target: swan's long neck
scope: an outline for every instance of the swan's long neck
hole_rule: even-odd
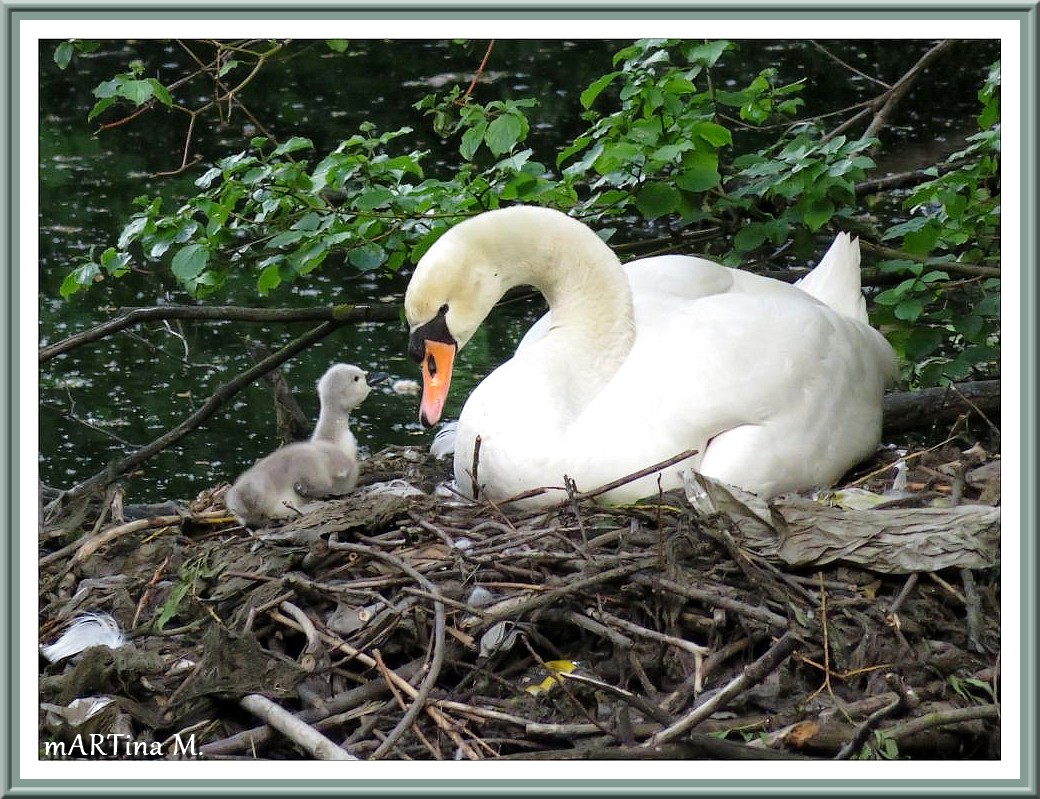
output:
[[[485,215],[495,224],[487,230],[494,244],[495,272],[505,283],[503,291],[515,285],[532,285],[544,295],[549,304],[552,322],[550,331],[539,344],[542,358],[562,360],[560,373],[572,375],[573,398],[587,400],[607,382],[628,355],[635,336],[631,290],[616,256],[589,228],[560,213],[532,207],[517,207]]]
[[[323,400],[321,407],[318,420],[311,438],[312,441],[328,441],[340,448],[346,450],[356,446],[356,441],[350,429],[349,415],[329,408],[327,403]]]

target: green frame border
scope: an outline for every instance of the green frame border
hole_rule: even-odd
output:
[[[0,796],[83,795],[183,795],[192,793],[268,795],[413,795],[450,796],[498,794],[503,796],[567,794],[584,796],[663,795],[873,795],[898,791],[908,794],[959,796],[1036,795],[1036,567],[1036,500],[1031,491],[1036,479],[1036,296],[1037,49],[1039,0],[866,1],[766,2],[759,0],[645,2],[618,0],[599,2],[390,2],[243,0],[163,2],[53,2],[49,0],[0,0],[0,38],[4,44],[3,73],[4,124],[0,136],[4,156],[0,176],[4,189],[0,203],[0,238],[4,243],[5,270],[1,284],[5,340],[0,352],[0,365],[7,380],[0,397],[0,449],[4,454],[0,499],[7,523],[0,558],[2,637],[0,664],[0,758],[3,768]],[[1021,643],[1022,728],[1020,741],[1022,776],[1018,781],[958,780],[775,780],[667,780],[648,784],[639,780],[444,780],[358,780],[347,766],[342,780],[109,780],[82,781],[74,785],[65,780],[25,780],[18,777],[18,672],[15,660],[20,628],[18,566],[22,547],[18,526],[19,397],[17,372],[20,365],[18,315],[20,293],[17,212],[21,171],[16,123],[20,95],[18,30],[22,21],[56,19],[143,19],[176,16],[205,20],[247,14],[250,19],[308,18],[407,19],[585,18],[608,19],[662,17],[731,18],[735,14],[763,19],[837,19],[866,15],[900,19],[993,19],[1018,21],[1020,28],[1022,228],[1021,298],[1022,455],[1020,520],[1022,537],[1020,572],[1022,594]]]

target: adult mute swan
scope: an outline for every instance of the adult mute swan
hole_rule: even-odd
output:
[[[410,328],[409,354],[421,364],[424,386],[419,419],[428,427],[438,422],[448,392],[455,353],[467,343],[496,302],[511,286],[532,285],[546,297],[550,311],[527,332],[512,358],[486,377],[468,397],[459,419],[453,468],[460,490],[473,495],[473,453],[478,436],[477,480],[480,494],[498,502],[543,486],[550,489],[516,504],[523,506],[548,505],[564,498],[564,475],[574,480],[579,491],[588,491],[696,447],[697,455],[603,495],[605,502],[624,503],[682,485],[682,472],[689,468],[764,496],[828,485],[874,451],[880,439],[882,393],[897,371],[893,351],[884,338],[869,326],[860,287],[858,242],[841,233],[817,267],[794,286],[694,257],[662,255],[622,264],[590,228],[558,211],[519,205],[480,214],[448,230],[419,261],[406,291],[405,308]]]
[[[358,478],[357,441],[349,427],[349,414],[365,400],[373,385],[387,378],[386,373],[367,373],[354,365],[336,364],[327,370],[317,383],[320,405],[319,418],[310,440],[288,444],[258,461],[240,476],[225,495],[225,506],[245,526],[256,527],[300,514],[302,506],[312,501],[345,494],[354,489]]]

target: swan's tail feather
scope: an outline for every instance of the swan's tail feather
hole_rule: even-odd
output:
[[[865,299],[861,292],[860,267],[860,251],[858,239],[853,239],[846,231],[838,234],[831,246],[818,265],[795,285],[841,314],[868,324]]]

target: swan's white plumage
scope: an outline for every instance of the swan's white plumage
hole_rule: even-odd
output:
[[[414,332],[446,304],[447,328],[463,346],[507,287],[528,283],[542,290],[551,309],[524,337],[513,358],[491,373],[471,394],[458,421],[455,476],[463,490],[472,491],[470,475],[475,437],[481,436],[478,476],[484,495],[499,501],[540,486],[562,486],[564,474],[574,479],[579,490],[589,490],[695,447],[699,454],[660,473],[660,489],[678,487],[686,467],[765,496],[829,484],[875,449],[881,433],[881,394],[896,372],[894,356],[885,339],[868,325],[860,288],[858,243],[841,233],[815,270],[794,286],[692,257],[666,256],[637,260],[621,267],[609,249],[588,228],[558,212],[532,207],[517,207],[485,213],[452,229],[423,257],[409,286],[405,307]],[[658,475],[651,475],[608,494],[606,500],[621,503],[658,492]],[[564,496],[556,490],[527,501],[542,505]]]

